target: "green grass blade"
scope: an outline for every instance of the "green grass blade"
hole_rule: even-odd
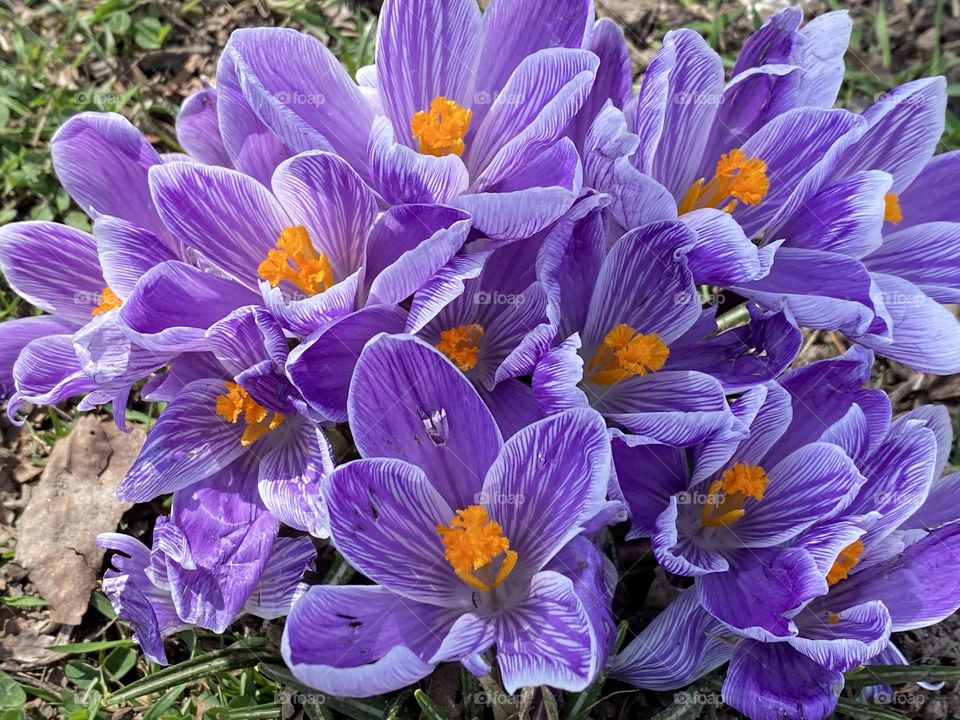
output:
[[[861,687],[881,684],[896,685],[920,682],[936,682],[942,680],[950,680],[960,678],[960,667],[948,666],[872,665],[867,665],[845,674],[845,684],[849,687]]]
[[[455,720],[442,707],[431,698],[421,688],[414,691],[414,697],[422,709],[423,715],[427,720]]]
[[[562,720],[586,720],[589,716],[591,710],[598,701],[608,674],[604,671],[599,674],[590,687],[578,694],[565,705],[561,714]],[[622,621],[618,627],[617,637],[614,646],[614,652],[618,652],[624,641],[628,627],[627,621]]]
[[[275,654],[264,650],[252,648],[230,648],[204,655],[167,668],[132,683],[104,698],[103,705],[116,706],[146,695],[163,692],[181,684],[190,683],[221,672],[251,667],[261,662],[280,660]]]
[[[87,642],[51,646],[49,649],[53,651],[65,654],[83,654],[97,652],[108,649],[119,648],[130,648],[136,645],[135,641],[131,639],[120,639],[116,640]]]

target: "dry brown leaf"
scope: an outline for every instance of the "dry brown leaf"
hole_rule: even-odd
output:
[[[145,440],[145,433],[139,427],[128,433],[122,433],[112,424],[88,415],[79,420],[70,435],[56,443],[43,473],[18,523],[16,561],[25,568],[41,596],[51,604],[50,616],[54,621],[74,625],[79,623],[87,607],[90,594],[96,584],[104,552],[95,546],[96,534],[114,530],[129,504],[117,500],[113,493],[132,464]]]

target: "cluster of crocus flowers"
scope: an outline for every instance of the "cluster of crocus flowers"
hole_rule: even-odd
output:
[[[29,408],[78,397],[81,411],[110,403],[121,428],[130,397],[167,404],[117,494],[136,503],[172,494],[170,514],[157,519],[149,546],[116,533],[99,538],[114,553],[103,587],[149,659],[167,662],[166,637],[190,626],[222,633],[242,613],[286,619],[280,651],[297,680],[328,694],[355,697],[398,691],[449,661],[514,693],[535,685],[570,694],[588,689],[603,672],[641,688],[676,690],[725,665],[723,700],[755,720],[826,717],[833,711],[845,672],[865,663],[905,663],[890,634],[935,623],[960,607],[958,475],[944,474],[952,436],[945,410],[929,405],[895,418],[884,391],[865,387],[876,353],[932,374],[960,371],[960,326],[943,304],[960,301],[960,217],[953,202],[958,154],[934,154],[944,124],[945,84],[941,78],[917,80],[892,91],[861,114],[835,108],[851,22],[841,11],[803,23],[796,8],[776,13],[746,42],[729,75],[717,54],[693,30],[670,30],[634,91],[629,52],[616,24],[595,18],[591,0],[492,0],[482,13],[475,0],[387,0],[380,16],[376,63],[350,76],[319,40],[290,29],[236,30],[222,53],[215,81],[186,100],[176,123],[183,154],[161,156],[131,124],[116,114],[84,113],[67,122],[51,143],[55,172],[92,223],[92,233],[45,221],[0,227],[0,267],[9,286],[43,313],[0,324],[0,397],[17,423]],[[683,591],[653,622],[615,649],[616,552],[640,537]],[[841,331],[853,345],[846,355],[796,368],[804,327]],[[317,546],[338,552],[362,578],[344,586],[310,581]],[[328,438],[351,437],[355,446],[336,458]]]

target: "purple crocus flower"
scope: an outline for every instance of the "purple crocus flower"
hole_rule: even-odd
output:
[[[336,695],[367,696],[395,690],[423,678],[441,661],[460,661],[477,676],[491,671],[481,654],[494,647],[505,688],[512,693],[522,686],[546,685],[572,691],[584,689],[605,663],[614,635],[604,557],[582,533],[608,511],[606,493],[610,470],[609,443],[602,419],[591,410],[572,410],[527,426],[504,443],[494,419],[469,381],[444,355],[417,338],[403,335],[376,337],[365,349],[354,374],[349,401],[351,429],[362,459],[340,466],[323,484],[330,503],[331,536],[337,549],[375,585],[311,587],[294,608],[285,627],[282,652],[294,675],[305,684]]]
[[[474,0],[387,0],[380,15],[375,68],[361,68],[355,84],[325,45],[308,35],[285,29],[251,29],[234,32],[219,63],[218,94],[223,107],[220,128],[236,167],[264,180],[265,169],[243,158],[244,140],[260,149],[255,159],[263,159],[267,145],[278,163],[292,153],[318,149],[337,152],[364,177],[387,204],[420,203],[452,204],[471,213],[475,227],[493,238],[524,238],[549,224],[569,208],[579,194],[582,174],[576,144],[565,133],[580,134],[600,103],[610,98],[622,104],[628,77],[623,40],[605,24],[595,27],[592,1],[496,0],[482,13]],[[596,96],[590,95],[601,60],[583,46],[588,45],[604,58],[603,81]]]
[[[885,397],[856,391],[857,365],[869,370],[869,355],[853,349],[846,359],[816,363],[784,379],[803,424],[760,410],[753,425],[760,427],[790,424],[784,438],[819,427],[823,438],[839,443],[856,460],[864,478],[853,499],[844,503],[841,513],[830,512],[776,549],[806,558],[823,580],[819,593],[788,611],[789,632],[778,638],[743,627],[745,616],[732,623],[704,587],[702,576],[615,660],[612,674],[642,687],[665,689],[683,686],[730,659],[723,700],[753,719],[829,716],[844,682],[842,673],[866,662],[889,662],[889,632],[919,628],[942,620],[960,606],[960,583],[955,579],[960,558],[960,528],[941,500],[928,494],[933,480],[943,468],[951,444],[949,416],[932,407],[906,413],[889,426],[883,421]],[[767,595],[780,593],[773,564],[763,563],[765,574],[743,576],[742,595],[755,614]],[[615,460],[630,508],[638,508],[639,488],[628,482],[638,457],[616,452]],[[684,643],[672,642],[669,633],[682,626]],[[938,484],[952,485],[954,477],[949,475]],[[761,507],[766,497],[745,511]]]
[[[868,480],[847,512],[853,514],[812,530],[800,542],[812,551],[826,570],[830,591],[814,600],[795,616],[799,634],[783,643],[765,644],[746,639],[737,644],[724,687],[725,702],[754,718],[774,718],[782,708],[802,716],[826,716],[832,713],[845,671],[864,663],[901,664],[906,662],[889,642],[889,633],[918,629],[940,622],[960,608],[960,524],[953,519],[930,530],[920,529],[928,512],[943,518],[943,502],[928,495],[932,480],[942,467],[940,460],[952,445],[949,420],[945,412],[934,417],[925,407],[897,418],[882,444],[863,463]],[[772,673],[773,663],[788,672]]]
[[[951,217],[942,215],[949,203],[930,204],[932,185],[942,187],[951,161],[948,156],[932,166],[927,180],[919,178],[943,131],[946,98],[944,78],[921,79],[893,90],[860,116],[830,108],[842,73],[842,57],[849,31],[849,19],[839,12],[825,15],[799,31],[800,12],[794,9],[775,15],[746,45],[725,88],[719,60],[694,32],[671,32],[646,73],[634,115],[609,107],[600,113],[587,139],[585,150],[585,184],[613,195],[610,217],[624,229],[678,216],[698,232],[702,218],[720,210],[731,214],[743,231],[739,239],[742,253],[756,241],[762,254],[777,255],[764,277],[729,276],[720,284],[770,309],[788,308],[799,326],[842,330],[856,342],[925,371],[947,373],[960,369],[960,326],[938,303],[954,301],[958,284]],[[695,275],[697,281],[716,285],[716,280]],[[919,257],[912,249],[933,246]],[[733,246],[735,230],[726,240]]]
[[[90,404],[116,400],[118,423],[123,424],[121,409],[130,385],[164,364],[165,358],[149,357],[117,331],[115,309],[126,299],[135,280],[153,264],[171,256],[154,236],[150,243],[119,244],[107,225],[127,223],[151,232],[162,227],[146,187],[148,169],[163,162],[143,136],[126,119],[114,113],[80,113],[62,125],[51,142],[54,169],[64,187],[95,222],[94,235],[48,221],[15,223],[0,228],[0,268],[11,287],[26,300],[50,315],[20,319],[0,325],[3,349],[0,353],[0,399],[12,399],[7,410],[12,417],[21,403],[54,404],[72,395],[97,392]]]
[[[466,282],[464,292],[441,310],[439,314],[419,332],[419,336],[445,354],[472,382],[497,420],[505,438],[541,416],[539,408],[530,386],[517,378],[532,374],[538,360],[552,345],[557,329],[556,319],[548,300],[548,293],[539,279],[538,258],[543,239],[536,236],[525,241],[516,242],[496,250],[487,259],[479,276]]]
[[[783,315],[763,316],[755,313],[752,325],[712,337],[716,330],[712,309],[703,310],[691,267],[718,268],[737,261],[699,254],[695,234],[685,223],[674,221],[651,224],[624,234],[607,252],[603,228],[598,212],[586,215],[556,247],[546,251],[556,257],[559,315],[560,346],[544,354],[533,375],[534,392],[547,412],[588,405],[598,409],[610,422],[624,427],[635,435],[674,445],[688,445],[729,429],[735,421],[724,396],[776,377],[793,358],[799,347],[799,335]]]
[[[74,394],[92,390],[96,387],[82,372],[73,347],[72,334],[90,321],[91,313],[97,309],[97,300],[106,285],[100,265],[95,239],[88,234],[66,226],[47,222],[10,223],[0,229],[0,269],[11,288],[20,296],[49,315],[13,320],[0,324],[0,399],[9,400],[8,415],[12,418],[22,402],[57,402]]]
[[[157,206],[171,236],[179,239],[196,256],[191,262],[173,261],[160,264],[142,278],[119,313],[128,335],[141,345],[160,351],[203,351],[208,328],[238,307],[264,303],[289,333],[303,338],[360,307],[373,304],[394,305],[413,295],[415,308],[420,301],[416,293],[424,291],[432,303],[461,268],[450,264],[466,238],[470,219],[462,210],[422,205],[394,207],[378,220],[374,194],[343,160],[327,152],[310,152],[291,158],[280,165],[272,177],[272,192],[252,178],[232,169],[175,162],[151,170],[150,181]]]
[[[749,429],[746,439],[721,437],[691,448],[689,462],[685,450],[638,443],[628,435],[614,441],[614,455],[620,486],[633,515],[633,536],[649,535],[658,561],[670,573],[696,577],[700,600],[704,608],[724,622],[763,642],[796,635],[792,612],[826,591],[825,574],[808,551],[796,547],[795,539],[816,524],[844,512],[854,501],[865,479],[854,462],[883,437],[889,417],[889,405],[883,392],[861,389],[873,359],[867,351],[854,350],[842,359],[822,362],[786,375],[781,386],[773,383],[750,390],[734,403],[733,413]]]
[[[129,295],[132,285],[164,251],[156,247],[118,246],[110,229],[125,222],[103,217],[95,223],[94,236],[64,225],[47,222],[13,223],[0,228],[0,268],[13,291],[50,315],[19,319],[0,324],[4,346],[0,356],[0,398],[9,400],[7,412],[11,420],[24,403],[55,404],[72,396],[90,393],[81,403],[81,410],[113,400],[117,425],[124,427],[124,407],[132,385],[165,364],[171,356],[154,353],[131,342],[120,329],[117,309]]]
[[[819,196],[836,203],[838,190],[830,190],[836,176],[863,147],[877,147],[872,117],[831,109],[842,74],[842,59],[851,24],[844,13],[826,14],[799,32],[799,11],[792,9],[776,16],[746,45],[726,86],[720,59],[694,31],[672,31],[647,70],[634,112],[608,107],[599,114],[587,139],[584,153],[585,185],[613,195],[609,219],[624,230],[678,217],[702,236],[702,253],[719,253],[722,248],[737,248],[738,254],[759,253],[769,270],[754,278],[742,271],[709,278],[694,272],[698,283],[719,284],[772,309],[789,308],[798,325],[841,330],[856,338],[865,334],[878,317],[885,316],[883,292],[865,267],[821,230],[821,206],[790,228],[790,220]],[[862,212],[851,218],[846,210],[837,213],[837,238],[855,244]],[[701,228],[714,226],[716,213],[728,214],[737,222],[711,237]],[[791,242],[790,234],[799,229],[806,242]],[[874,207],[880,199],[872,192],[866,194]],[[863,187],[846,194],[863,196]],[[832,282],[834,277],[845,277],[845,283]],[[819,245],[812,238],[828,238]]]
[[[50,142],[54,167],[63,186],[94,222],[93,236],[55,223],[14,223],[2,229],[0,266],[12,287],[20,289],[28,301],[51,314],[47,317],[27,318],[0,326],[4,340],[0,368],[0,399],[13,398],[7,409],[11,416],[22,403],[54,404],[72,395],[87,393],[79,408],[87,409],[112,400],[118,425],[124,427],[124,409],[131,386],[174,358],[178,353],[143,347],[129,338],[116,310],[128,300],[139,278],[161,262],[192,260],[195,256],[167,232],[152,198],[148,180],[150,170],[168,160],[157,153],[138,130],[119,114],[86,112],[68,119]],[[187,149],[198,154],[177,159],[212,161],[220,138],[210,117],[211,89],[187,103],[180,125]]]
[[[176,361],[166,377],[154,382],[146,389],[148,399],[169,401],[138,457],[117,490],[119,496],[136,502],[199,485],[229,502],[234,494],[255,517],[272,516],[290,526],[324,538],[327,534],[325,503],[319,492],[319,479],[333,469],[332,454],[318,419],[288,381],[283,371],[287,356],[287,341],[278,323],[263,307],[249,306],[236,311],[208,331],[206,342],[213,355],[189,353]],[[219,530],[211,527],[208,537],[217,537]],[[226,552],[230,543],[224,543],[220,549]]]
[[[816,170],[834,144],[859,122],[850,112],[830,110],[843,76],[843,57],[852,24],[845,13],[828,13],[798,32],[801,12],[791,8],[771,18],[746,45],[726,85],[721,59],[698,34],[688,29],[667,32],[663,46],[647,67],[638,97],[621,112],[611,106],[601,112],[587,138],[584,151],[585,185],[615,196],[610,217],[624,230],[710,208],[731,213],[749,238],[774,222],[782,205],[795,203],[816,188]]]
[[[921,371],[944,374],[960,371],[960,328],[953,314],[939,305],[960,300],[960,265],[956,262],[960,243],[957,222],[942,194],[956,160],[951,153],[937,158],[933,155],[944,129],[946,105],[946,81],[941,77],[912,81],[889,92],[863,113],[866,128],[840,153],[827,184],[786,217],[775,236],[784,240],[770,275],[749,285],[742,291],[770,305],[784,298],[784,289],[798,277],[831,277],[818,258],[826,253],[861,263],[880,296],[875,319],[866,329],[844,328],[852,340]],[[820,279],[810,284],[807,324],[826,328],[834,301]]]
[[[118,490],[120,496],[139,502],[172,491],[172,513],[154,532],[154,557],[161,551],[165,570],[151,580],[169,593],[177,617],[184,622],[221,632],[233,621],[264,576],[280,522],[324,538],[328,533],[325,503],[319,491],[320,478],[333,469],[331,453],[321,427],[282,373],[288,347],[280,325],[263,307],[251,306],[239,309],[209,330],[207,339],[212,355],[192,353],[177,358],[166,377],[153,381],[145,394],[152,399],[170,400]]]
[[[192,572],[202,572],[204,545],[203,538],[193,537],[194,546],[189,546],[186,539],[169,518],[159,517],[156,525],[152,550],[134,538],[116,533],[104,533],[97,537],[98,546],[115,552],[111,559],[111,566],[104,574],[103,589],[120,619],[131,623],[134,637],[147,659],[162,665],[168,664],[162,639],[190,626],[206,627],[222,633],[222,621],[199,615],[187,604],[178,579],[183,563],[189,565]],[[300,578],[315,558],[316,552],[309,538],[279,537],[275,542],[252,590],[248,587],[243,578],[248,568],[240,564],[205,569],[219,574],[215,590],[227,612],[252,614],[265,619],[273,619],[285,615],[304,588]],[[208,597],[208,603],[212,605],[218,601]],[[235,618],[225,617],[227,624]]]

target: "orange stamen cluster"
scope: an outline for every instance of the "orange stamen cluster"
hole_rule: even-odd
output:
[[[718,527],[731,525],[746,514],[743,505],[748,498],[758,501],[762,500],[769,480],[762,467],[738,462],[724,472],[719,480],[714,481],[708,488],[706,501],[701,514],[701,524],[707,527]]]
[[[464,509],[459,509],[447,525],[437,525],[436,530],[440,535],[445,548],[444,556],[460,579],[477,590],[488,591],[500,584],[513,570],[517,561],[517,553],[509,549],[509,541],[498,523],[490,519],[486,510],[480,505],[471,505]],[[498,569],[494,572],[494,560],[503,555]],[[478,576],[478,571],[482,572],[485,577]]]
[[[656,333],[645,334],[639,333],[626,324],[619,324],[607,333],[587,367],[587,371],[591,373],[588,378],[592,383],[600,385],[610,385],[633,376],[641,376],[660,370],[664,365],[669,355],[669,349]]]
[[[476,324],[457,326],[440,332],[440,341],[436,347],[443,353],[463,372],[467,372],[476,366],[479,353],[479,343],[484,333],[483,325]]]
[[[859,562],[864,549],[864,545],[860,540],[856,540],[841,551],[826,577],[828,585],[831,586],[847,578],[850,572]]]
[[[269,431],[274,429],[282,423],[284,416],[280,413],[272,413],[255,401],[243,387],[233,382],[225,382],[226,392],[217,398],[216,411],[218,415],[231,423],[237,423],[242,419],[246,426],[241,439],[241,443],[246,446],[251,445]]]
[[[471,118],[471,111],[463,107],[456,102],[440,95],[432,100],[429,111],[417,111],[411,121],[411,132],[418,142],[420,153],[440,157],[452,154],[461,156],[465,149],[464,138],[468,131]]]
[[[98,301],[98,305],[91,311],[91,316],[96,316],[114,309],[119,308],[122,304],[122,300],[116,295],[112,289],[108,287],[104,287],[99,296]]]
[[[299,226],[285,228],[281,234],[275,249],[271,249],[258,268],[259,275],[275,287],[284,281],[289,281],[307,295],[316,295],[331,287],[334,283],[333,269],[326,255],[315,250],[306,228]]]
[[[708,182],[701,178],[691,185],[678,206],[679,213],[684,214],[701,208],[717,208],[731,214],[740,202],[746,205],[758,205],[769,191],[769,181],[766,163],[759,158],[749,158],[741,149],[734,149],[721,157],[717,164],[714,177]]]
[[[903,221],[903,217],[898,195],[891,192],[885,194],[884,201],[884,221],[896,225]]]

